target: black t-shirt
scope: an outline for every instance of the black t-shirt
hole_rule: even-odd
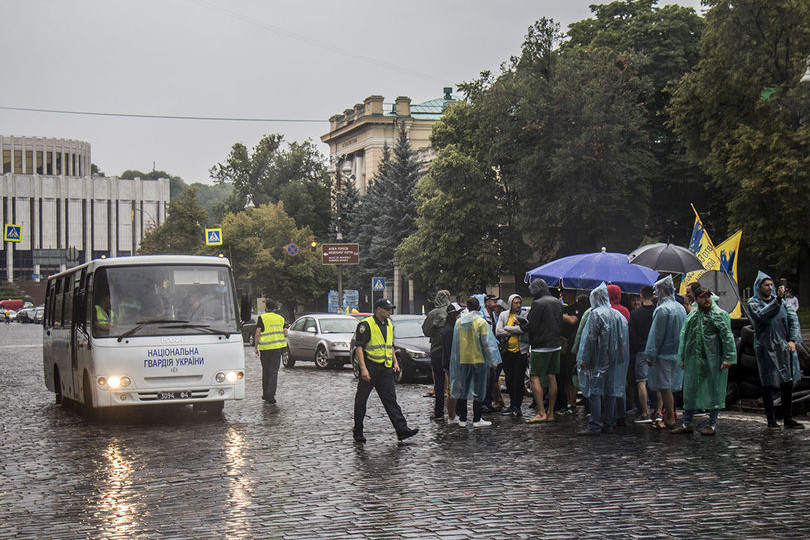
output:
[[[564,319],[561,331],[562,336],[571,344],[575,337],[582,315],[587,308],[584,302],[577,302],[571,305],[565,305],[563,309],[563,315],[574,316],[577,318],[577,322],[573,324],[567,323]]]
[[[655,307],[651,305],[642,305],[631,313],[629,324],[629,350],[631,357],[645,349],[647,339],[651,326]]]
[[[260,331],[264,331],[265,329],[264,330],[263,320],[261,316],[260,315],[257,319],[256,328],[260,330]]]
[[[355,340],[356,346],[365,347],[371,339],[371,334],[368,322],[364,320],[359,323],[355,335]],[[374,316],[373,318],[380,329],[384,340],[387,340],[387,331],[389,327],[388,320],[382,322]]]

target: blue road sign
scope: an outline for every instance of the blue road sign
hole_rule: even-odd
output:
[[[21,230],[22,226],[14,224],[6,224],[4,230],[4,241],[13,242],[21,242]]]
[[[286,246],[285,247],[286,253],[291,256],[296,256],[299,252],[299,247],[296,243],[291,243]]]
[[[206,245],[222,245],[222,228],[213,228],[211,229],[205,229],[206,235]]]
[[[385,277],[372,277],[372,291],[384,291],[385,289],[386,281]]]

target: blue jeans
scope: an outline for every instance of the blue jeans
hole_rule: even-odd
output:
[[[708,425],[713,428],[717,426],[719,410],[717,409],[711,409],[709,412],[709,421]],[[695,410],[688,410],[684,410],[683,425],[686,426],[691,426],[693,423],[693,419]]]
[[[614,429],[616,422],[616,410],[617,398],[609,396],[599,396],[593,395],[589,397],[590,417],[588,423],[588,429],[597,431],[604,427],[606,429]],[[604,408],[604,418],[601,416]]]

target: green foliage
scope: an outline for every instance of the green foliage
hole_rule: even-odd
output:
[[[218,213],[222,206],[223,202],[227,200],[231,197],[233,190],[233,185],[224,183],[211,185],[200,183],[194,183],[187,187],[195,189],[198,201],[201,207],[205,209],[208,215],[208,219],[206,221],[206,225],[211,226],[221,222],[223,215]]]
[[[145,234],[139,248],[139,254],[195,254],[199,252],[203,243],[204,228],[208,218],[207,211],[198,204],[195,188],[188,188],[175,200],[170,203],[166,221],[158,227],[150,230]]]
[[[804,302],[810,292],[810,252],[808,242],[807,172],[810,168],[810,140],[806,123],[810,117],[810,96],[807,88],[799,88],[799,79],[805,71],[804,61],[810,50],[810,4],[793,0],[745,0],[732,2],[710,1],[700,48],[700,60],[694,70],[684,76],[673,96],[671,107],[672,122],[676,132],[687,144],[691,155],[711,177],[714,201],[713,220],[706,222],[730,233],[742,227],[746,263],[740,273],[751,275],[757,267],[769,269],[769,273],[790,276],[798,272],[803,275],[800,287]],[[765,87],[774,89],[771,98],[764,100],[761,93]]]
[[[249,283],[265,296],[284,304],[289,313],[293,313],[296,305],[305,303],[325,293],[335,278],[334,268],[322,265],[320,250],[313,252],[305,248],[314,237],[308,227],[297,228],[294,220],[284,210],[283,203],[262,205],[226,215],[222,222],[224,244],[215,249],[210,248],[206,251],[214,254],[221,251],[230,257],[236,279],[242,285]],[[296,243],[302,248],[296,256],[289,256],[283,248],[290,243]]]
[[[263,137],[251,153],[241,142],[234,144],[226,161],[211,168],[210,175],[219,183],[233,184],[233,194],[218,208],[221,214],[242,211],[249,197],[256,206],[284,202],[284,207],[299,227],[309,227],[320,240],[326,237],[331,214],[330,201],[331,182],[322,156],[310,140],[303,143],[293,142],[283,146],[283,135],[273,134]]]
[[[137,178],[146,179],[154,179],[167,178],[170,182],[170,201],[176,200],[187,187],[187,185],[181,177],[172,175],[163,170],[155,170],[145,173],[138,170],[131,170],[127,169],[119,177],[123,179],[133,179]]]
[[[416,207],[414,201],[414,192],[420,176],[420,165],[416,159],[416,154],[411,148],[404,126],[400,125],[393,152],[386,150],[376,175],[369,184],[366,194],[362,196],[344,234],[344,240],[358,242],[360,246],[361,267],[352,270],[349,279],[350,285],[362,289],[369,287],[371,276],[380,276],[393,277],[394,251],[401,241],[415,230]]]
[[[416,231],[402,242],[397,253],[406,271],[429,289],[447,289],[453,291],[479,291],[497,280],[501,264],[497,242],[499,214],[492,202],[497,194],[497,186],[493,183],[477,160],[460,152],[457,146],[451,144],[442,149],[432,164],[428,173],[419,183],[417,194],[418,215]]]

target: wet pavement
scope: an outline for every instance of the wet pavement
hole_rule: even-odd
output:
[[[584,414],[564,416],[554,424],[528,425],[510,417],[492,416],[493,427],[474,429],[431,422],[432,400],[422,397],[427,385],[398,385],[399,400],[411,426],[421,428],[418,436],[399,444],[375,394],[370,397],[365,446],[353,443],[350,430],[354,380],[350,369],[321,371],[306,362],[281,371],[277,406],[260,401],[260,363],[247,348],[247,399],[227,404],[221,417],[185,410],[145,408],[102,421],[86,419],[76,411],[56,405],[43,383],[40,327],[0,323],[0,398],[3,408],[0,454],[0,538],[159,537],[412,538],[629,537],[807,537],[810,533],[810,478],[810,430],[769,432],[760,416],[722,412],[717,437],[677,436],[634,425],[600,437],[578,438],[574,434],[586,424]]]

